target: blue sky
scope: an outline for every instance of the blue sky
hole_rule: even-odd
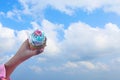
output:
[[[11,76],[12,80],[24,80],[22,79],[31,80],[35,79],[38,80],[59,80],[57,79],[66,80],[119,80],[120,78],[119,73],[120,75],[120,44],[120,36],[119,38],[120,32],[120,5],[119,7],[120,2],[119,0],[115,0],[113,3],[108,0],[58,0],[60,1],[52,0],[46,0],[48,1],[40,0],[1,0],[0,3],[0,58],[0,64],[2,64],[9,60],[16,52],[20,46],[23,41],[28,38],[30,32],[38,28],[44,31],[47,37],[47,46],[43,54],[34,57],[26,61],[17,68]]]

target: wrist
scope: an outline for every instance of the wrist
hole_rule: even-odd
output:
[[[15,57],[17,61],[17,62],[21,63],[26,60],[32,57],[34,55],[27,53],[25,53],[17,52],[15,56]]]

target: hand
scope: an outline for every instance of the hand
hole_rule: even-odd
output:
[[[6,80],[8,80],[9,77],[16,67],[21,63],[26,60],[35,55],[37,55],[43,52],[46,45],[46,39],[45,42],[40,48],[35,50],[31,50],[30,47],[28,40],[29,39],[25,40],[17,52],[9,61],[5,63],[6,73]]]
[[[22,57],[27,57],[25,58],[29,57],[28,58],[33,56],[36,55],[37,55],[43,52],[46,45],[46,40],[45,43],[42,45],[44,46],[42,46],[38,49],[34,50],[30,49],[30,44],[29,46],[28,38],[21,46],[17,53],[17,55],[21,56]]]

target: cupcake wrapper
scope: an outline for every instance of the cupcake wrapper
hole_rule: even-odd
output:
[[[34,46],[31,44],[30,43],[30,48],[31,50],[40,49],[42,47],[38,46]]]

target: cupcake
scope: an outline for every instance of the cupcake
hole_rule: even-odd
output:
[[[45,33],[41,31],[37,29],[38,30],[36,30],[29,36],[29,40],[30,48],[33,50],[43,48],[46,46],[46,38],[44,34]]]

